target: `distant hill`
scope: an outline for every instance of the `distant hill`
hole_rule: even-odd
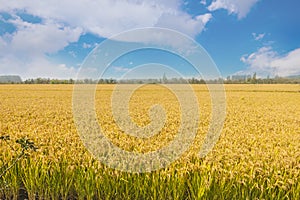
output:
[[[4,76],[0,76],[0,84],[3,83],[1,84],[6,83],[21,83],[22,81],[21,77],[16,75],[2,75]]]

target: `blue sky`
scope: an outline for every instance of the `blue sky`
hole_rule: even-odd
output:
[[[88,54],[99,44],[108,38],[129,30],[148,27],[159,27],[171,29],[187,35],[204,47],[216,64],[223,77],[234,74],[251,74],[255,72],[260,76],[287,76],[300,74],[300,13],[298,9],[300,5],[299,0],[271,0],[170,0],[79,0],[75,1],[67,0],[60,1],[56,0],[49,1],[31,0],[20,1],[16,0],[0,0],[0,75],[7,74],[19,74],[23,79],[38,77],[63,78],[75,78],[79,68]],[[189,77],[197,75],[184,59],[180,59],[173,55],[150,50],[141,52],[133,52],[121,57],[112,63],[106,75],[108,77],[118,77],[125,73],[129,73],[132,68],[149,63],[158,63],[174,68]],[[155,66],[152,70],[158,70]],[[145,72],[147,76],[150,72]]]

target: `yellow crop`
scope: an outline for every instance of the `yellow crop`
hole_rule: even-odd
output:
[[[19,195],[19,188],[23,189],[29,198],[52,199],[60,198],[97,199],[230,199],[300,199],[300,85],[225,85],[226,93],[227,115],[221,136],[213,150],[204,158],[200,159],[198,155],[204,138],[208,130],[211,114],[211,105],[209,93],[205,85],[192,85],[198,99],[200,112],[197,135],[190,149],[186,152],[175,162],[165,169],[149,173],[137,174],[126,173],[111,169],[100,163],[86,149],[77,133],[72,111],[72,85],[0,85],[0,135],[9,135],[14,139],[25,136],[33,140],[39,148],[37,152],[32,154],[9,171],[0,181],[0,198],[15,198]],[[129,106],[131,119],[139,126],[144,126],[151,122],[148,111],[155,104],[160,104],[166,110],[166,123],[159,133],[152,137],[144,139],[130,136],[119,128],[114,119],[111,106],[111,96],[115,85],[98,85],[96,95],[96,111],[99,124],[112,143],[125,150],[133,152],[146,153],[162,148],[172,142],[177,133],[181,123],[180,112],[180,106],[173,92],[159,85],[147,85],[140,88],[132,95]],[[0,166],[10,160],[13,156],[13,151],[1,142]]]

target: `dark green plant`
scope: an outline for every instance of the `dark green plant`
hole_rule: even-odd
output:
[[[9,160],[8,162],[3,164],[4,165],[0,167],[0,178],[1,178],[15,165],[21,160],[26,157],[28,156],[30,151],[34,151],[34,152],[38,149],[35,145],[33,141],[32,141],[26,137],[21,137],[14,142],[18,144],[20,148],[16,149],[12,146],[10,142],[11,140],[9,135],[3,135],[5,136],[0,136],[0,141],[2,141],[6,143],[11,149],[15,154],[15,155],[10,162]]]

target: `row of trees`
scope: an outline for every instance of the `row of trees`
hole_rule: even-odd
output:
[[[76,83],[83,84],[113,84],[117,83],[117,81],[113,79],[102,79],[98,80],[88,79],[79,80],[69,79],[56,79],[42,78],[39,78],[35,79],[28,79],[22,82],[25,84],[72,84]]]
[[[186,79],[181,78],[159,79],[128,79],[124,80],[108,79],[93,80],[93,79],[76,80],[71,79],[67,80],[51,79],[29,79],[22,82],[22,83],[27,84],[75,84],[73,83],[82,84],[183,84],[187,83],[192,84],[214,84],[218,83],[231,84],[300,84],[300,78],[288,78],[277,77],[273,78],[260,78],[252,79],[254,78],[244,80],[240,80],[222,79],[223,78],[208,80],[194,78]]]
[[[111,79],[101,79],[97,80],[89,79],[78,80],[68,79],[56,79],[44,78],[28,79],[22,82],[21,79],[16,79],[16,77],[12,80],[6,78],[2,83],[0,79],[0,83],[17,84],[73,84],[77,83],[82,84],[137,84],[183,84],[187,83],[192,84],[214,84],[218,83],[231,84],[300,84],[300,77],[294,77],[286,78],[280,77],[268,78],[270,77],[264,78],[257,78],[255,73],[253,76],[248,76],[244,79],[234,79],[227,77],[227,79],[218,78],[220,79],[207,80],[195,78],[186,79],[180,78],[168,78],[164,75],[161,79],[134,79],[118,80],[110,78]],[[14,80],[19,80],[15,82]]]
[[[227,78],[224,82],[226,84],[300,84],[300,76],[288,77],[283,77],[275,76],[274,78],[270,78],[268,75],[266,78],[257,78],[256,72],[255,74],[254,72],[253,76],[247,75],[245,79],[235,79],[228,77]]]

